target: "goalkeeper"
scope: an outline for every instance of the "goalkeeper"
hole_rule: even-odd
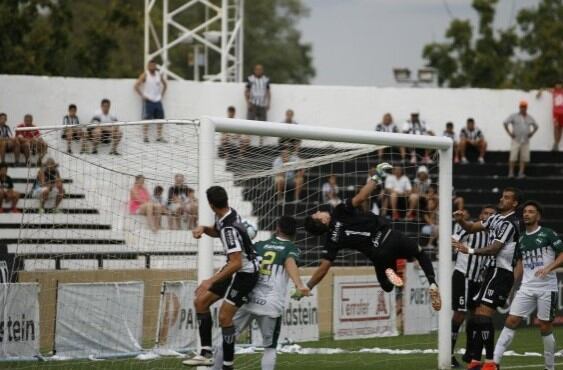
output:
[[[233,319],[237,337],[255,319],[262,334],[264,351],[261,362],[261,370],[274,370],[276,362],[276,350],[278,338],[280,333],[283,311],[286,298],[289,279],[291,278],[300,296],[306,296],[311,293],[301,280],[297,265],[300,255],[300,251],[293,242],[296,232],[296,222],[294,218],[289,216],[283,216],[278,219],[276,235],[268,240],[259,242],[254,244],[257,254],[261,257],[260,272],[258,282],[249,296],[248,302],[238,310]],[[222,357],[223,353],[220,349],[215,352],[215,369],[221,370],[223,361]]]
[[[347,199],[329,212],[319,211],[305,218],[305,228],[308,233],[315,235],[327,234],[320,265],[306,285],[311,289],[319,283],[330,269],[340,250],[345,249],[352,249],[360,252],[372,261],[379,282],[383,290],[389,292],[395,287],[401,287],[404,283],[394,270],[397,259],[410,259],[414,258],[418,261],[430,284],[429,292],[433,309],[437,311],[441,309],[441,300],[432,264],[428,256],[424,254],[416,242],[397,231],[391,229],[390,225],[382,218],[370,212],[364,212],[360,207],[378,186],[382,184],[392,166],[387,163],[382,163],[377,166],[376,173],[353,199]],[[293,297],[299,299],[299,290]]]

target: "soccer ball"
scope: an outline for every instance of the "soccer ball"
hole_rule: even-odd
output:
[[[253,240],[257,235],[257,228],[248,221],[247,220],[243,220],[242,223],[246,229],[248,235],[251,240]]]

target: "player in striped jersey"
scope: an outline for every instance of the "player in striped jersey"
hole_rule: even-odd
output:
[[[296,221],[293,217],[283,216],[277,222],[276,235],[268,240],[257,242],[255,246],[258,255],[261,259],[259,280],[249,297],[249,302],[236,312],[234,320],[237,336],[250,325],[255,319],[262,334],[264,351],[261,363],[262,370],[273,370],[276,363],[276,353],[277,343],[281,328],[282,316],[287,297],[288,280],[291,279],[302,296],[306,296],[310,294],[309,288],[304,285],[301,279],[297,265],[300,257],[300,251],[292,241],[295,237],[296,229]],[[215,357],[215,370],[222,370],[222,351],[218,350]]]
[[[480,284],[482,280],[482,272],[486,257],[457,253],[456,258],[454,271],[452,277],[452,307],[453,311],[452,322],[452,331],[451,335],[452,343],[452,367],[456,368],[461,366],[453,354],[459,330],[465,320],[468,309],[473,315],[475,307],[475,302],[471,299],[479,292]],[[475,233],[469,233],[462,228],[459,224],[456,224],[452,238],[456,241],[460,241],[467,244],[471,248],[478,249],[486,246],[488,241],[487,232],[485,230]],[[479,218],[480,221],[484,221],[492,215],[496,213],[496,206],[488,205],[482,208]],[[467,348],[470,341],[469,335],[466,342],[466,353],[469,352]],[[464,216],[465,220],[469,218],[469,214],[465,211]],[[470,333],[469,327],[466,334]]]
[[[499,364],[506,349],[510,346],[517,328],[524,317],[528,317],[536,309],[540,331],[543,339],[545,370],[554,370],[554,353],[556,347],[552,324],[554,319],[557,302],[558,281],[554,270],[563,265],[563,244],[558,235],[551,229],[538,225],[542,215],[542,208],[537,202],[529,201],[523,205],[523,219],[526,229],[525,233],[520,237],[517,252],[519,259],[515,269],[516,280],[523,276],[522,283],[511,304],[510,311],[496,345],[494,355],[495,364]]]
[[[470,354],[471,360],[467,369],[475,369],[480,367],[485,370],[496,370],[493,359],[494,349],[494,328],[492,318],[497,308],[505,305],[511,290],[514,281],[513,270],[515,259],[516,247],[520,232],[520,221],[515,212],[520,204],[520,190],[508,187],[503,190],[498,206],[498,213],[489,217],[486,221],[478,222],[472,222],[464,220],[462,211],[454,212],[455,221],[459,223],[462,228],[471,233],[475,233],[484,230],[488,230],[488,239],[487,246],[477,249],[469,247],[465,243],[452,241],[454,248],[459,252],[471,255],[492,257],[488,260],[482,286],[479,292],[474,298],[478,304],[475,310],[475,315],[471,317],[468,324],[472,329],[470,334],[472,339]],[[480,360],[483,346],[486,350],[485,364],[481,367]]]

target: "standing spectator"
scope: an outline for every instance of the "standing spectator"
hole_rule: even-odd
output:
[[[58,208],[64,196],[64,191],[62,179],[58,170],[58,164],[51,158],[47,158],[46,162],[41,167],[38,172],[34,185],[33,192],[33,196],[40,199],[39,213],[44,213],[45,204],[51,192],[56,191],[57,193],[54,206],[52,210],[53,214],[58,212]]]
[[[552,95],[552,110],[553,114],[554,134],[554,143],[551,151],[558,151],[563,129],[563,83],[560,82],[555,84],[554,88],[548,89]],[[540,98],[542,94],[541,88],[537,95],[537,98]]]
[[[443,132],[443,136],[445,137],[449,137],[453,141],[454,163],[459,163],[459,144],[454,130],[454,126],[453,122],[447,122],[445,131]]]
[[[190,230],[194,229],[198,223],[198,200],[195,196],[195,191],[191,188],[188,187],[187,192],[187,196],[183,204],[183,214],[186,219],[187,229]]]
[[[285,138],[283,137],[279,139],[279,144],[281,149],[287,148],[291,154],[297,154],[299,147],[301,143],[301,140],[296,138]],[[292,124],[297,125],[298,124],[294,119],[294,111],[291,109],[287,109],[285,115],[285,120],[281,123]]]
[[[7,124],[7,117],[6,113],[0,113],[0,163],[5,163],[5,154],[9,151],[13,151],[15,159],[15,164],[19,163],[20,151],[20,146],[19,141],[13,134],[10,128]]]
[[[173,230],[178,230],[181,226],[181,218],[184,213],[184,210],[188,196],[189,190],[191,190],[185,183],[184,175],[180,174],[176,174],[174,177],[174,185],[168,189],[168,200],[167,200],[169,212],[169,228]]]
[[[385,113],[382,118],[382,122],[377,124],[374,131],[380,132],[395,133],[399,133],[399,130],[396,124],[394,123],[392,115],[389,113]],[[406,150],[403,146],[398,149],[400,150],[401,160],[404,161],[406,157]],[[379,149],[378,152],[379,160],[383,160],[384,149]]]
[[[330,175],[327,180],[329,180],[323,184],[322,189],[323,203],[327,203],[334,207],[335,207],[342,202],[338,195],[339,193],[339,188],[337,184],[337,177],[334,175]]]
[[[412,190],[411,182],[406,175],[405,175],[401,166],[394,166],[392,174],[387,176],[385,182],[385,195],[383,199],[382,212],[382,216],[386,215],[390,199],[392,214],[392,220],[397,222],[400,218],[400,214],[398,210],[399,203],[399,199],[403,199],[406,204],[410,202],[409,196]],[[407,214],[413,211],[416,204],[412,203],[408,204],[409,210]]]
[[[160,206],[152,201],[150,194],[144,184],[144,176],[140,175],[137,175],[133,186],[130,191],[129,212],[132,215],[145,215],[147,218],[147,222],[152,232],[157,232],[160,224],[158,220],[161,214]]]
[[[270,107],[271,100],[270,83],[270,79],[264,75],[262,64],[256,64],[254,68],[253,74],[248,77],[246,82],[245,97],[247,103],[248,111],[247,118],[250,120],[267,121],[267,112]]]
[[[102,127],[99,126],[88,128],[93,144],[92,154],[98,154],[97,148],[100,142],[112,144],[109,154],[114,155],[121,155],[117,151],[117,147],[122,137],[122,133],[118,126]],[[105,97],[101,102],[101,110],[95,114],[91,121],[91,122],[100,124],[117,122],[118,120],[116,117],[110,114],[111,101]]]
[[[3,203],[5,200],[11,202],[11,210],[14,214],[18,212],[17,206],[20,196],[20,194],[14,190],[14,186],[11,177],[7,175],[8,166],[4,163],[0,163],[0,213],[4,212],[3,211]]]
[[[535,134],[539,127],[533,117],[527,114],[527,108],[528,104],[525,100],[521,100],[519,106],[519,112],[512,114],[505,120],[504,125],[505,130],[512,139],[509,162],[509,170],[508,177],[510,178],[514,177],[514,168],[519,156],[519,178],[525,178],[525,169],[526,163],[530,161],[530,156],[529,139]],[[512,125],[512,130],[509,130],[509,125]]]
[[[403,129],[403,133],[418,135],[434,135],[434,132],[428,128],[426,122],[419,119],[420,115],[418,111],[411,112],[411,118],[404,123]],[[423,161],[427,164],[431,164],[432,160],[430,159],[429,150],[425,148]],[[411,153],[411,163],[416,164],[417,160],[416,156],[416,152],[414,149]]]
[[[484,157],[487,147],[487,143],[483,134],[481,130],[475,127],[475,122],[473,118],[468,118],[466,122],[466,127],[462,128],[460,132],[460,137],[459,150],[461,158],[461,163],[464,164],[470,163],[469,162],[466,157],[466,151],[469,146],[477,150],[479,154],[478,161],[481,164],[485,164]]]
[[[248,135],[228,133],[222,133],[221,138],[221,145],[219,151],[219,156],[226,159],[240,157],[244,156],[250,144],[250,138]],[[227,109],[227,118],[234,119],[236,115],[236,110],[234,106],[229,106]]]
[[[285,199],[284,192],[286,188],[294,188],[295,191],[294,202],[299,202],[304,180],[304,169],[289,169],[281,172],[281,170],[290,163],[295,163],[299,161],[299,158],[294,154],[291,155],[287,149],[282,149],[280,155],[273,161],[273,170],[280,170],[275,176],[275,185],[278,196],[278,202],[283,202]]]
[[[23,151],[27,163],[30,159],[31,154],[37,154],[38,156],[37,165],[40,166],[42,162],[43,157],[47,152],[48,147],[45,141],[41,137],[39,130],[16,131],[16,137],[18,138],[21,151]],[[24,122],[18,125],[17,128],[23,128],[36,127],[33,123],[33,116],[30,114],[26,114],[24,117]]]
[[[154,60],[148,61],[147,70],[140,74],[134,86],[135,90],[143,100],[143,119],[147,120],[164,119],[164,111],[162,103],[162,99],[167,89],[167,84],[163,76],[157,68],[157,64]],[[159,123],[157,126],[157,142],[166,142],[162,136],[163,123]],[[143,135],[145,144],[149,142],[148,133],[148,123],[143,126]]]
[[[406,216],[407,221],[413,221],[416,217],[416,212],[417,206],[421,201],[422,205],[420,208],[426,208],[427,202],[428,202],[427,193],[431,184],[431,180],[429,176],[428,168],[423,165],[418,168],[416,177],[415,177],[412,191],[409,196],[409,204],[414,205],[409,211]]]
[[[85,143],[84,134],[83,130],[79,126],[80,123],[77,114],[77,106],[74,104],[70,104],[68,108],[68,114],[63,117],[63,125],[66,126],[63,133],[63,138],[65,138],[67,142],[67,153],[72,154],[71,144],[73,140],[81,140],[81,147],[80,154],[85,154]]]

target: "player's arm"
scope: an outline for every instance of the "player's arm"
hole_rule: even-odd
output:
[[[520,281],[521,281],[523,274],[523,262],[521,258],[520,257],[517,261],[513,271],[514,278],[514,282],[513,286],[514,286],[518,285],[516,283]]]
[[[194,238],[198,239],[205,234],[209,236],[214,238],[218,238],[220,235],[219,231],[213,226],[197,226],[197,227],[193,229],[192,234]]]
[[[320,283],[330,269],[333,262],[327,259],[322,259],[320,265],[315,271],[310,279],[306,284],[309,289],[313,289],[318,283]]]
[[[144,96],[141,90],[141,86],[145,81],[145,73],[143,72],[138,78],[135,83],[134,88],[137,93],[140,97],[144,98]]]
[[[543,268],[538,269],[535,274],[538,277],[545,278],[548,274],[556,269],[561,266],[563,266],[563,252],[560,252],[557,257],[552,263],[547,266]]]
[[[463,229],[470,233],[474,233],[485,230],[486,226],[481,222],[475,222],[469,221],[464,219],[464,214],[462,210],[458,210],[453,213],[454,219]]]
[[[163,87],[162,90],[161,95],[164,96],[167,90],[167,83],[165,78],[161,74],[161,82]]]
[[[290,257],[286,259],[284,265],[285,269],[288,273],[289,276],[295,285],[296,289],[299,291],[302,296],[306,296],[310,295],[310,289],[305,285],[303,283],[301,279],[297,264],[294,258]]]
[[[209,280],[211,284],[222,281],[229,278],[242,268],[242,256],[240,251],[235,252],[228,253],[228,261],[226,265],[218,272],[212,276]]]
[[[358,207],[362,205],[369,198],[372,193],[378,186],[382,184],[387,174],[386,171],[392,169],[391,165],[387,163],[382,163],[376,166],[376,173],[372,176],[371,181],[364,185],[360,191],[353,197],[351,201],[353,207]]]

